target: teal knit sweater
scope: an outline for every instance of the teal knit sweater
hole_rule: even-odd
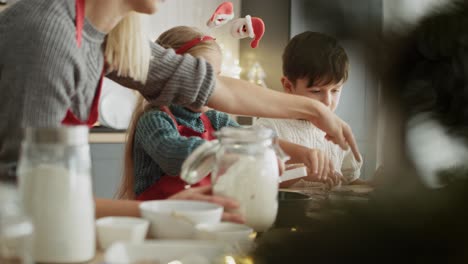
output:
[[[140,194],[156,182],[162,175],[179,175],[183,163],[188,156],[199,146],[206,141],[198,137],[185,137],[180,135],[175,124],[169,115],[161,111],[154,110],[143,114],[138,122],[135,133],[133,154],[135,182],[134,191],[136,195]],[[179,125],[189,127],[198,132],[203,132],[205,128],[200,117],[202,113],[195,113],[183,107],[172,105],[170,109]],[[215,131],[219,130],[224,127],[234,127],[239,126],[228,114],[212,110],[205,112]]]

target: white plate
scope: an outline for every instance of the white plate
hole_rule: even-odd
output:
[[[99,106],[99,123],[105,126],[116,129],[127,129],[130,122],[135,106],[137,98],[136,94],[132,90],[125,88],[114,82],[105,78],[103,84]]]
[[[216,259],[224,254],[224,246],[214,241],[180,240],[149,240],[143,243],[129,243],[119,242],[112,245],[105,253],[105,262],[111,264],[127,264],[135,263],[139,261],[148,261],[148,263],[167,263],[176,260],[187,260],[182,263],[188,263],[192,261],[198,263],[212,263],[212,260]]]

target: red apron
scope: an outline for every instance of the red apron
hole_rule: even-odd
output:
[[[86,125],[91,128],[98,120],[98,107],[104,75],[105,67],[103,68],[97,88],[91,107],[89,114],[88,120],[80,120],[69,108],[62,122],[63,125]],[[76,0],[75,6],[76,14],[75,22],[76,24],[76,39],[78,47],[81,47],[82,37],[82,33],[85,17],[85,0]]]
[[[171,196],[185,189],[186,183],[178,176],[163,175],[160,179],[156,181],[153,185],[146,189],[144,192],[137,196],[137,200],[155,200],[166,199]],[[175,118],[171,112],[168,107],[164,107],[160,110],[168,114],[176,125],[177,129],[181,136],[190,137],[199,137],[208,141],[215,139],[213,134],[214,130],[208,117],[203,112],[200,117],[203,123],[205,129],[204,132],[198,132],[188,127],[178,124]],[[204,186],[211,185],[210,175],[206,175],[199,183],[191,186],[193,187],[200,186]]]

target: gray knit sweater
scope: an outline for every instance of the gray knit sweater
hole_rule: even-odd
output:
[[[87,20],[84,25],[82,45],[79,49],[75,39],[75,0],[22,0],[0,14],[0,175],[16,164],[20,146],[22,128],[26,126],[47,127],[60,125],[69,107],[77,117],[83,120],[87,119],[104,62],[102,44],[106,35],[97,30]],[[176,55],[173,50],[166,50],[152,42],[152,59],[146,85],[142,85],[125,78],[119,78],[112,73],[107,76],[123,85],[139,90],[146,99],[157,105],[173,103],[181,105],[191,105],[195,107],[205,104],[215,85],[215,80],[212,68],[206,61],[194,58],[188,55],[182,56]]]

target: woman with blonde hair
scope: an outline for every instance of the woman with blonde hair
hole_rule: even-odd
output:
[[[21,0],[0,13],[0,94],[0,169],[0,177],[10,177],[15,174],[23,127],[51,127],[63,125],[85,125],[92,126],[97,119],[97,108],[102,80],[104,75],[127,87],[137,90],[153,105],[166,105],[172,103],[194,107],[206,105],[219,110],[238,114],[271,117],[303,118],[311,121],[326,132],[329,139],[346,149],[349,145],[358,157],[356,144],[349,126],[319,103],[262,89],[246,82],[225,77],[216,77],[212,66],[204,60],[188,55],[182,56],[144,39],[137,13],[153,14],[156,10],[157,0]],[[97,199],[97,215],[115,214],[138,215],[136,204]]]

